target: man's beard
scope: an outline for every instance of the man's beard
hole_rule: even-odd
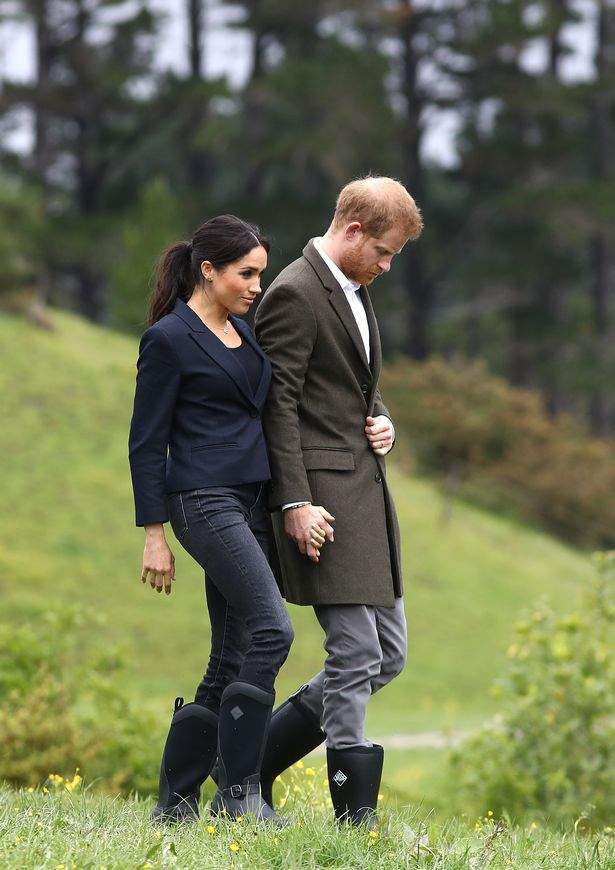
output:
[[[347,278],[360,284],[369,283],[373,280],[373,274],[368,271],[362,259],[362,248],[358,248],[349,250],[342,255],[340,265],[341,270]]]

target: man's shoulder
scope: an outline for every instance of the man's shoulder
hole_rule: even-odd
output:
[[[298,258],[289,264],[277,275],[268,288],[270,290],[283,285],[300,290],[308,291],[315,285],[318,280],[313,268],[303,255]]]

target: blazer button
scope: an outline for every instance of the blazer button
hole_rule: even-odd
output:
[[[380,483],[382,480],[381,474],[380,473],[376,473],[375,478],[375,482]]]
[[[369,388],[367,384],[362,384],[361,386],[361,390],[364,395],[367,395],[369,391]]]
[[[250,417],[254,419],[258,418],[260,416],[258,411],[253,409],[253,410],[250,411]]]

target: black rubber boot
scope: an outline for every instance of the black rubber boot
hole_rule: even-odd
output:
[[[267,821],[282,827],[286,822],[275,814],[271,808],[262,798],[260,788],[260,769],[275,695],[250,684],[237,681],[229,684],[223,692],[219,714],[218,743],[218,789],[211,802],[211,813],[215,816],[224,812],[232,818],[250,816],[259,821]]]
[[[196,820],[199,816],[198,806],[201,786],[210,773],[216,756],[217,744],[218,716],[210,710],[197,703],[184,704],[184,698],[176,698],[173,717],[165,745],[161,763],[158,802],[150,817],[153,822],[183,822]]]
[[[336,817],[340,821],[347,821],[356,825],[363,824],[372,830],[377,824],[376,808],[382,773],[384,754],[383,747],[376,744],[370,747],[353,747],[342,749],[327,748],[327,761],[329,786]]]
[[[306,684],[276,709],[272,715],[261,770],[261,796],[273,808],[272,788],[276,777],[321,744],[326,737],[313,713],[305,707],[300,697],[307,688]],[[217,762],[211,772],[212,779],[218,784],[219,774]]]
[[[301,696],[308,686],[303,686],[298,692],[291,696],[273,712],[261,770],[261,791],[263,799],[273,807],[272,787],[276,777],[321,744],[326,737],[313,713],[302,704]]]

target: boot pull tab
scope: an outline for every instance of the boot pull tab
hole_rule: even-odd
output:
[[[176,712],[183,706],[184,702],[184,698],[182,697],[178,697],[175,699],[174,706],[174,712]]]

